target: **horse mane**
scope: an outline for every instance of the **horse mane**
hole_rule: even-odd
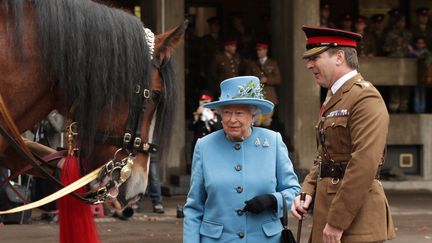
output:
[[[64,107],[67,111],[73,104],[73,120],[79,123],[79,137],[81,148],[81,155],[87,157],[93,149],[96,133],[96,123],[100,116],[106,116],[105,121],[111,121],[115,114],[99,114],[103,108],[109,110],[119,102],[128,102],[136,85],[149,88],[151,62],[148,47],[145,39],[142,22],[137,18],[121,10],[113,8],[87,0],[34,0],[30,2],[34,12],[38,42],[42,63],[49,78],[53,83],[53,87],[60,90]],[[14,9],[22,9],[24,0],[3,0],[3,10],[10,6]],[[166,95],[164,103],[169,105],[161,111],[163,116],[173,107],[169,97],[174,92],[168,88],[169,95]],[[14,14],[15,27],[22,25],[22,11],[16,10]],[[164,87],[170,87],[173,74],[167,74],[168,80]],[[15,28],[15,32],[19,34],[22,28]],[[166,65],[167,69],[171,65]]]

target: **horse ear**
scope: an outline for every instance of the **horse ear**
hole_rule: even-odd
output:
[[[158,59],[160,63],[162,63],[170,58],[171,53],[172,53],[174,48],[178,45],[181,39],[184,34],[189,22],[188,20],[185,20],[181,25],[166,32],[156,36],[156,49],[154,54],[154,58]]]

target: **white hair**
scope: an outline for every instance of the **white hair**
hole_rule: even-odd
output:
[[[261,111],[258,106],[254,105],[247,105],[250,107],[250,111],[251,111],[253,117],[254,117],[260,114],[261,112]],[[219,106],[215,108],[215,112],[219,114],[221,114],[222,108],[225,106]]]

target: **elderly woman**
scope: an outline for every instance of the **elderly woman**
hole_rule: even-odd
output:
[[[220,100],[205,104],[205,107],[218,109],[222,118],[223,129],[212,133],[198,140],[193,154],[191,186],[184,209],[184,232],[183,237],[185,243],[226,242],[280,242],[282,227],[280,220],[283,214],[283,200],[286,200],[289,209],[292,200],[300,188],[297,177],[293,170],[292,164],[288,156],[287,148],[282,139],[280,134],[264,128],[253,127],[254,117],[260,112],[266,114],[272,111],[274,104],[263,98],[262,89],[258,78],[253,76],[242,76],[225,80],[220,84],[221,88]]]

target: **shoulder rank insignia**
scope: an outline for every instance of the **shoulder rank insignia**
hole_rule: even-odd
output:
[[[358,80],[357,84],[364,88],[367,88],[371,86],[372,85],[368,82],[364,80]]]
[[[268,138],[265,138],[262,146],[265,147],[269,147],[270,145],[267,139]]]
[[[260,140],[258,139],[260,138],[256,138],[255,142],[254,143],[256,147],[260,146],[261,144]]]
[[[345,117],[349,116],[349,111],[348,113],[347,109],[340,109],[332,111],[325,117]]]

